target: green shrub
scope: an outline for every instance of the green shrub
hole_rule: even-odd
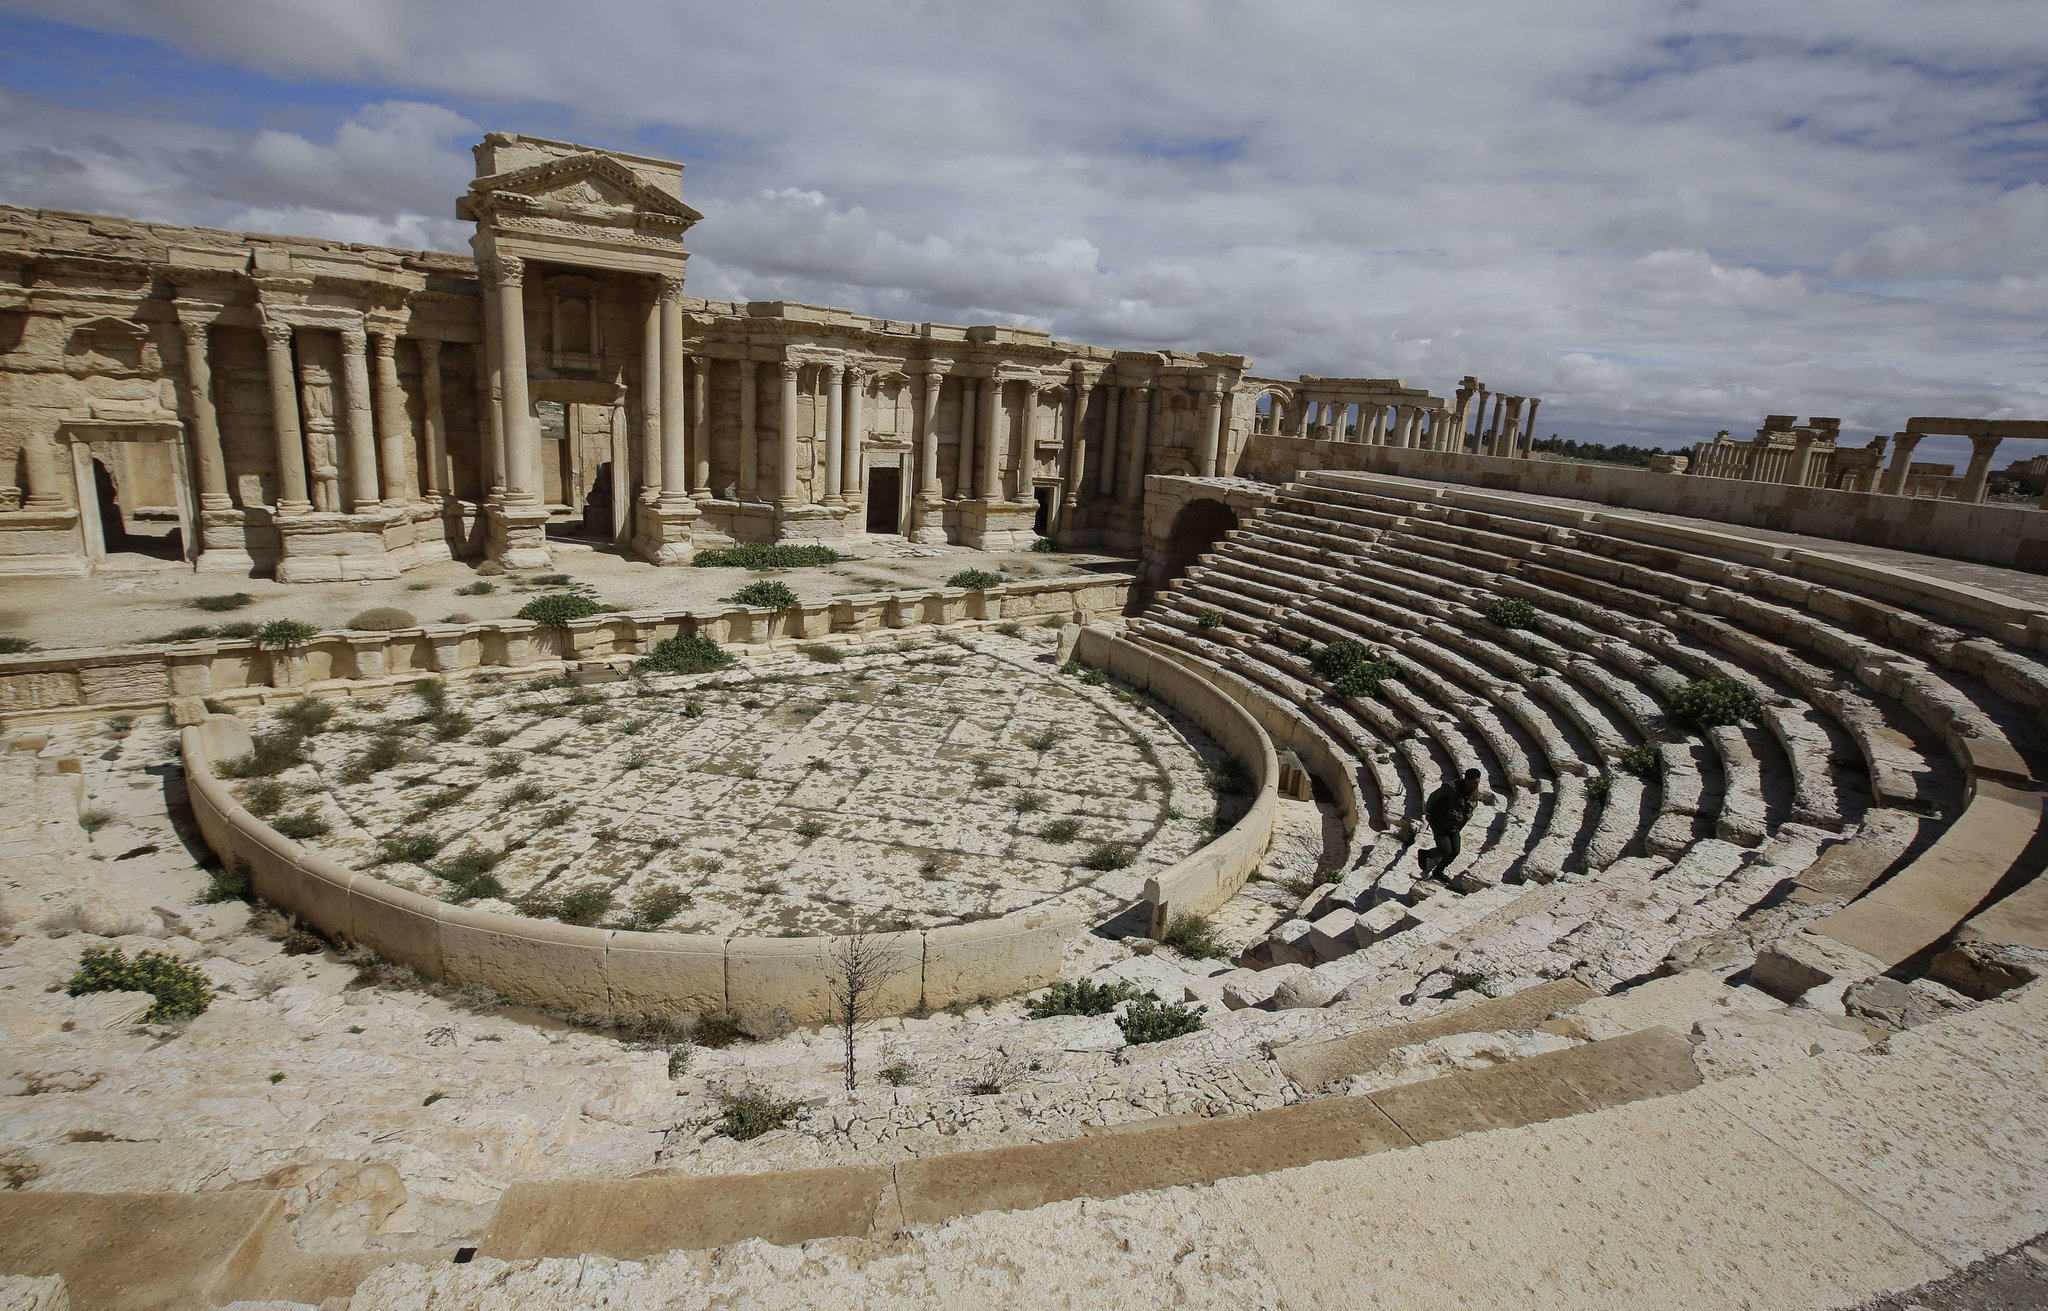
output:
[[[246,899],[249,894],[249,868],[242,860],[236,859],[208,871],[209,886],[199,897],[200,904],[213,904]]]
[[[1035,539],[1029,549],[1035,553],[1041,553],[1045,554],[1058,553],[1060,549],[1052,539],[1047,537],[1040,537]]]
[[[300,734],[287,728],[280,728],[253,736],[251,751],[223,762],[220,769],[222,775],[229,778],[246,779],[269,777],[282,773],[305,762],[304,739]]]
[[[515,614],[518,619],[531,621],[543,626],[561,628],[574,621],[605,613],[607,608],[584,596],[568,593],[552,593],[532,598]]]
[[[1081,822],[1072,818],[1063,818],[1049,822],[1040,831],[1038,835],[1041,840],[1055,844],[1063,844],[1074,841],[1078,837],[1081,830]]]
[[[1714,676],[1692,682],[1672,697],[1668,712],[1673,721],[1692,729],[1705,729],[1732,725],[1754,719],[1762,710],[1761,699],[1753,689],[1732,677]]]
[[[1125,1014],[1116,1020],[1128,1044],[1138,1045],[1165,1041],[1201,1031],[1205,1027],[1204,1008],[1198,1004],[1179,1002],[1162,1003],[1147,997],[1140,997],[1131,1002]]]
[[[785,1127],[799,1115],[802,1109],[802,1101],[777,1099],[755,1090],[750,1089],[739,1092],[722,1092],[718,1095],[720,1112],[716,1125],[717,1134],[739,1141],[748,1141]]]
[[[1135,853],[1128,844],[1117,842],[1097,844],[1082,861],[1084,867],[1094,871],[1105,872],[1123,869],[1134,863]]]
[[[326,835],[330,830],[330,825],[312,811],[298,814],[279,817],[270,826],[281,835],[292,840],[301,840]]]
[[[447,859],[430,871],[450,883],[466,898],[503,897],[505,889],[491,872],[503,858],[503,853],[485,848],[472,848]]]
[[[504,752],[492,757],[484,771],[486,778],[496,779],[509,777],[520,772],[522,762],[516,753]]]
[[[34,643],[26,639],[10,636],[0,636],[0,655],[10,655],[27,653],[33,649]]]
[[[1655,744],[1645,743],[1628,749],[1618,757],[1616,763],[1622,770],[1642,780],[1653,781],[1660,775],[1662,767],[1662,757]]]
[[[475,596],[489,594],[495,590],[495,584],[490,581],[480,579],[455,589],[455,594],[463,596]]]
[[[454,710],[444,710],[430,717],[430,721],[437,739],[447,741],[462,737],[474,727],[473,720],[464,713]]]
[[[846,659],[846,652],[842,648],[826,644],[812,643],[799,647],[800,652],[813,662],[828,664],[840,664]]]
[[[1536,607],[1524,598],[1501,596],[1495,598],[1487,605],[1484,614],[1489,623],[1504,629],[1526,629],[1534,627],[1538,614]]]
[[[815,818],[806,818],[799,821],[795,826],[795,831],[798,835],[807,839],[813,839],[823,836],[827,830],[827,826],[822,821]]]
[[[633,926],[646,932],[656,930],[679,913],[690,901],[689,895],[670,884],[660,883],[645,887],[635,895],[631,907]]]
[[[300,621],[285,618],[267,622],[254,630],[250,635],[258,646],[268,650],[291,651],[304,645],[319,633],[317,628]]]
[[[1045,808],[1046,800],[1042,794],[1027,792],[1018,795],[1012,802],[1012,807],[1018,814],[1028,814],[1035,813]]]
[[[197,968],[161,951],[144,950],[131,960],[118,948],[85,947],[78,967],[66,988],[70,996],[109,991],[136,991],[150,993],[156,1000],[143,1017],[145,1022],[161,1023],[194,1017],[207,1009],[215,993],[207,977]]]
[[[1323,647],[1311,660],[1312,668],[1320,675],[1330,681],[1333,695],[1343,698],[1368,699],[1378,693],[1380,682],[1398,675],[1398,669],[1387,659],[1354,639],[1340,639]]]
[[[565,894],[557,901],[554,917],[563,923],[575,926],[592,926],[613,907],[613,893],[606,887],[586,886]]]
[[[207,612],[223,612],[237,610],[253,604],[253,597],[243,591],[234,593],[206,595],[192,598],[189,603],[191,607]]]
[[[813,545],[772,545],[751,544],[719,549],[701,550],[693,555],[692,564],[698,567],[737,567],[757,571],[826,565],[842,562],[847,558],[831,548]]]
[[[301,735],[312,736],[323,732],[337,713],[338,708],[331,703],[308,697],[302,697],[276,712],[275,718],[281,725]]]
[[[395,766],[405,759],[406,747],[403,739],[391,733],[384,733],[372,739],[339,773],[343,782],[357,783],[365,781],[374,775]]]
[[[1134,995],[1130,985],[1123,983],[1101,984],[1082,979],[1076,981],[1056,980],[1045,996],[1029,1001],[1026,1010],[1031,1018],[1040,1019],[1062,1016],[1096,1016],[1110,1013],[1118,1005]]]
[[[1237,796],[1249,796],[1253,790],[1251,778],[1243,765],[1233,758],[1227,758],[1220,762],[1206,766],[1204,770],[1205,781],[1211,790],[1224,795]]]
[[[685,674],[710,672],[730,667],[734,662],[734,657],[712,638],[700,635],[668,637],[657,643],[650,653],[636,661],[633,667],[635,672]]]
[[[1589,779],[1586,786],[1586,792],[1589,799],[1595,802],[1604,803],[1611,792],[1612,780],[1610,775],[1603,773]]]
[[[429,833],[418,830],[402,830],[379,839],[373,854],[373,863],[380,865],[399,863],[426,864],[443,846],[443,840]]]
[[[1225,948],[1216,940],[1214,924],[1204,916],[1190,912],[1181,912],[1172,916],[1162,939],[1162,943],[1193,959],[1215,959],[1225,954]]]
[[[359,613],[348,620],[346,627],[358,631],[393,631],[418,627],[418,620],[412,613],[396,607],[384,606],[369,609]]]
[[[287,798],[285,785],[273,778],[260,778],[250,782],[241,789],[242,803],[249,813],[260,818],[266,818],[275,814],[282,808]]]
[[[1044,728],[1024,738],[1024,745],[1033,751],[1042,753],[1048,751],[1060,741],[1064,735],[1060,730],[1053,728]]]
[[[795,607],[798,603],[798,596],[787,584],[774,580],[757,580],[742,587],[727,598],[730,602],[743,606],[763,608],[779,612]]]
[[[1220,613],[1213,610],[1204,610],[1197,617],[1195,622],[1198,629],[1209,630],[1222,628],[1226,622]]]
[[[1004,581],[999,575],[978,569],[968,569],[956,573],[947,580],[947,587],[978,591],[1001,585]]]

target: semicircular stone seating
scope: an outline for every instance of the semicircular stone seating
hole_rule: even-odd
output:
[[[1731,533],[1367,476],[1319,473],[1285,486],[1130,623],[1133,636],[1198,667],[1241,700],[1256,701],[1343,764],[1356,813],[1344,866],[1242,960],[1246,968],[1291,976],[1293,1004],[1469,991],[1501,997],[1568,974],[1606,992],[1646,975],[1696,964],[1738,969],[1790,1000],[1823,983],[1920,970],[1982,997],[2024,980],[2008,948],[2048,948],[2048,894],[2041,879],[2041,780],[2048,780],[2048,671],[2036,651],[2048,629],[2029,607]],[[1423,797],[1469,767],[1482,771],[1485,787],[1458,860],[1430,879],[1417,866]],[[1755,722],[1688,733],[1665,717],[1671,696],[1691,681],[1718,674],[1749,684],[1765,703]],[[1342,637],[1374,647],[1398,670],[1373,699],[1336,698],[1309,657]],[[1487,621],[1487,605],[1504,596],[1531,602],[1535,623],[1512,630]],[[1252,985],[1229,994],[1250,1005],[1274,990]]]

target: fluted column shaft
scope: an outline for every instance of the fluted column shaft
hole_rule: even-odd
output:
[[[1881,489],[1884,494],[1897,495],[1905,494],[1911,471],[1912,456],[1923,434],[1915,433],[1899,433],[1894,438],[1892,459],[1882,481]]]
[[[960,383],[958,447],[956,457],[954,497],[961,500],[971,499],[974,494],[974,478],[976,439],[976,417],[980,380],[970,376],[961,376]]]
[[[643,319],[641,373],[639,393],[642,441],[641,460],[641,481],[643,498],[657,497],[662,485],[662,429],[661,425],[662,349],[662,306],[658,293],[648,300]]]
[[[844,379],[845,369],[842,364],[835,363],[825,367],[826,381],[826,447],[824,463],[825,492],[821,502],[830,505],[843,505],[843,455],[845,432]]]
[[[1536,435],[1536,414],[1542,398],[1530,398],[1525,428],[1522,451],[1510,452],[1508,454],[1520,454],[1533,451],[1533,445]]]
[[[1985,498],[1992,461],[2002,438],[1990,436],[1971,436],[1972,456],[1966,469],[1959,499],[1969,503],[1981,503]]]
[[[1098,490],[1103,497],[1115,499],[1117,473],[1117,457],[1120,447],[1121,395],[1125,388],[1112,381],[1105,385],[1106,392],[1102,430],[1102,445],[1098,461],[1100,468],[1097,482]]]
[[[507,503],[530,504],[537,500],[534,477],[538,431],[528,392],[526,340],[523,298],[524,260],[500,256],[496,261],[496,291],[502,423],[504,435],[504,499]]]
[[[937,457],[937,424],[939,404],[945,374],[937,365],[928,365],[922,380],[918,458],[920,495],[927,500],[938,500],[942,493]]]
[[[663,275],[659,289],[660,345],[660,393],[659,416],[661,456],[661,504],[671,508],[688,500],[688,452],[686,442],[686,388],[685,359],[682,347],[682,278]]]
[[[1081,368],[1076,366],[1072,372],[1072,382],[1067,416],[1067,442],[1070,458],[1067,482],[1070,490],[1068,504],[1075,507],[1086,499],[1086,478],[1090,453],[1086,433],[1086,417],[1093,390]]]
[[[780,458],[778,504],[786,508],[802,504],[798,472],[800,442],[797,424],[799,394],[798,375],[801,367],[796,361],[784,360],[781,364],[781,382],[779,424],[779,450]]]
[[[451,473],[448,462],[440,355],[441,344],[438,340],[422,338],[417,341],[422,363],[422,388],[427,456],[423,479],[423,494],[430,499],[439,499],[450,491]]]
[[[377,508],[380,501],[366,334],[360,326],[350,325],[342,330],[344,398],[343,412],[349,483],[349,506],[355,513],[363,513]]]
[[[1004,456],[1004,436],[1002,430],[1004,379],[994,376],[987,384],[982,397],[980,491],[981,499],[994,502],[1002,498],[1002,479]]]
[[[740,500],[747,501],[758,499],[758,437],[757,428],[758,388],[756,360],[742,358],[740,364],[740,418],[738,486]]]
[[[194,454],[202,508],[215,510],[232,509],[232,501],[228,493],[221,436],[212,393],[209,352],[210,324],[203,322],[181,322],[195,441]]]
[[[1219,380],[1205,388],[1203,399],[1202,433],[1200,442],[1198,470],[1202,477],[1216,477],[1221,441],[1221,401]],[[1341,429],[1342,421],[1341,413],[1336,425]],[[1342,432],[1334,434],[1341,438]]]
[[[697,500],[711,500],[711,436],[709,420],[709,396],[711,387],[712,361],[709,356],[697,355],[689,361],[690,386],[689,443],[692,456],[691,498]]]
[[[843,454],[842,491],[848,494],[858,494],[865,488],[862,473],[865,433],[865,373],[861,368],[850,366],[846,369],[845,388],[845,440]]]
[[[375,359],[374,414],[379,450],[383,502],[388,506],[403,506],[411,500],[412,489],[406,485],[407,451],[411,435],[396,360],[397,335],[392,332],[372,333],[372,348]]]
[[[1128,505],[1136,506],[1141,498],[1150,437],[1150,423],[1153,396],[1152,389],[1144,386],[1129,388],[1129,406],[1131,413],[1129,444],[1126,452],[1122,501]]]

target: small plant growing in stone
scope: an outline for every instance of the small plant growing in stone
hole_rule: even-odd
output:
[[[978,569],[969,569],[957,572],[948,578],[946,585],[951,588],[980,591],[1001,585],[1004,581],[999,575]]]
[[[545,627],[565,628],[569,623],[607,612],[606,607],[587,597],[572,593],[551,593],[536,597],[526,602],[516,614],[516,618],[533,622]]]
[[[1056,981],[1044,996],[1031,1000],[1025,1007],[1030,1018],[1041,1019],[1062,1016],[1096,1016],[1111,1013],[1119,1004],[1135,996],[1129,984],[1121,983],[1097,983],[1086,979]]]
[[[1024,740],[1024,745],[1033,751],[1042,753],[1048,751],[1062,740],[1063,735],[1059,730],[1049,727],[1030,734]]]
[[[799,821],[795,826],[795,832],[800,836],[807,839],[814,839],[822,836],[827,832],[827,827],[823,821],[815,818],[808,817]]]
[[[1381,682],[1398,674],[1398,668],[1389,660],[1354,639],[1340,639],[1322,648],[1311,661],[1314,671],[1330,681],[1332,694],[1340,698],[1367,699],[1377,695]]]
[[[613,907],[614,899],[610,889],[596,886],[585,886],[563,894],[555,906],[553,917],[566,924],[584,927],[593,926]]]
[[[832,1020],[843,1038],[845,1087],[850,1091],[857,1087],[856,1038],[859,1027],[876,1017],[882,992],[890,980],[902,972],[906,964],[888,941],[862,926],[833,939],[825,952],[826,982]]]
[[[779,1099],[755,1089],[724,1091],[718,1094],[719,1114],[714,1126],[717,1134],[737,1141],[749,1141],[790,1125],[802,1111],[802,1101]]]
[[[621,763],[622,769],[629,772],[638,771],[645,768],[651,761],[651,756],[644,750],[633,750],[624,757]]]
[[[282,836],[297,841],[326,835],[331,830],[328,822],[312,811],[282,816],[272,821],[272,828]]]
[[[502,852],[476,846],[448,858],[432,869],[432,873],[450,884],[466,899],[503,897],[504,889],[492,872],[504,857]]]
[[[1586,785],[1586,793],[1590,801],[1603,804],[1611,793],[1612,779],[1610,775],[1603,773],[1589,779]]]
[[[607,722],[614,717],[614,711],[607,707],[601,706],[596,706],[583,710],[578,716],[578,722],[586,726],[593,726]]]
[[[1662,757],[1655,744],[1645,743],[1630,748],[1617,757],[1616,764],[1622,770],[1644,781],[1653,781],[1661,774]]]
[[[1215,959],[1225,954],[1225,949],[1217,939],[1214,925],[1207,917],[1191,912],[1181,912],[1172,916],[1161,940],[1163,944],[1193,959]]]
[[[403,863],[423,865],[439,852],[443,844],[440,838],[421,830],[402,830],[385,836],[379,840],[373,854],[374,863],[380,865]]]
[[[480,745],[487,747],[496,747],[502,745],[516,735],[514,730],[501,728],[488,730],[478,734],[473,740]]]
[[[495,590],[495,584],[488,580],[479,579],[455,589],[455,595],[466,596],[478,596],[488,594]]]
[[[697,698],[688,698],[684,702],[680,711],[685,718],[694,719],[702,717],[705,708],[703,702]]]
[[[1012,802],[1012,807],[1018,814],[1031,814],[1043,810],[1046,804],[1046,800],[1042,794],[1027,792],[1018,795]]]
[[[507,752],[493,756],[485,768],[485,777],[493,779],[509,777],[518,773],[521,767],[520,759],[516,754]]]
[[[1234,759],[1227,759],[1204,767],[1204,781],[1211,790],[1220,794],[1234,796],[1249,796],[1253,790],[1251,778],[1242,764]]]
[[[215,904],[244,899],[249,895],[249,867],[238,858],[207,871],[209,883],[207,889],[199,896],[199,904]]]
[[[1013,638],[1019,637],[1021,633],[1021,625],[1015,621],[998,624],[995,630],[1000,635]]]
[[[573,805],[565,803],[551,808],[540,815],[536,822],[538,827],[544,830],[558,828],[566,824],[574,817],[575,809]]]
[[[818,566],[842,563],[847,557],[830,548],[814,545],[781,545],[748,544],[731,547],[697,551],[690,562],[697,567],[739,567],[754,571]]]
[[[799,651],[811,661],[824,664],[840,664],[846,659],[846,653],[841,647],[818,643],[811,643],[799,647]]]
[[[315,736],[326,730],[338,712],[338,706],[309,697],[302,697],[277,711],[275,717],[281,727],[305,736]]]
[[[734,663],[733,656],[711,638],[699,635],[668,637],[657,643],[651,652],[637,660],[633,666],[635,673],[695,674],[725,669]]]
[[[690,896],[671,884],[657,883],[642,888],[635,896],[631,904],[631,927],[644,931],[658,930],[690,903]]]
[[[115,817],[112,811],[103,807],[90,807],[78,813],[78,825],[88,834],[96,833],[113,821]]]
[[[516,785],[508,791],[503,799],[502,805],[506,807],[529,804],[542,799],[547,795],[546,788],[535,780],[525,780]]]
[[[1119,842],[1100,843],[1092,848],[1082,862],[1085,868],[1093,871],[1106,872],[1128,868],[1135,860],[1135,853],[1128,844]]]
[[[1132,1001],[1126,1011],[1117,1021],[1128,1044],[1139,1045],[1166,1041],[1201,1031],[1205,1026],[1204,1009],[1201,1005],[1182,1002],[1160,1002],[1148,997],[1141,997]]]
[[[878,1073],[878,1077],[885,1083],[893,1087],[901,1087],[910,1083],[915,1072],[912,1066],[898,1059],[883,1067]]]
[[[279,619],[263,624],[250,635],[259,647],[289,654],[307,643],[318,634],[318,630],[311,625],[292,619]]]
[[[11,636],[0,636],[0,655],[9,655],[24,654],[33,650],[35,644],[27,639]]]
[[[735,604],[750,607],[768,609],[779,613],[799,605],[799,598],[792,588],[780,581],[763,579],[748,583],[730,595],[727,600]]]
[[[393,631],[418,627],[418,620],[412,613],[397,607],[384,606],[370,608],[357,614],[347,621],[346,628],[358,631]]]
[[[1519,597],[1497,596],[1484,609],[1484,615],[1488,622],[1502,629],[1529,629],[1535,625],[1538,615],[1536,607],[1527,600]]]
[[[1762,711],[1761,699],[1752,688],[1732,677],[1714,676],[1692,682],[1673,696],[1668,711],[1672,720],[1686,727],[1701,730],[1732,725],[1755,719]]]
[[[286,729],[279,729],[257,735],[253,738],[250,752],[223,762],[220,772],[228,778],[249,779],[275,776],[305,762],[303,737]]]
[[[202,611],[215,613],[237,610],[253,604],[254,598],[249,594],[242,592],[206,595],[192,598],[188,603],[191,607]]]
[[[1077,839],[1081,831],[1081,825],[1078,820],[1071,818],[1060,818],[1047,823],[1039,832],[1038,836],[1043,841],[1054,844],[1067,844]]]
[[[82,953],[79,964],[65,991],[72,996],[108,991],[146,992],[156,1000],[142,1018],[149,1023],[162,1023],[191,1018],[206,1011],[215,994],[208,978],[196,967],[160,951],[144,950],[130,960],[120,948],[86,947]]]
[[[1225,623],[1224,617],[1218,612],[1214,610],[1203,610],[1197,616],[1195,621],[1197,629],[1208,630],[1221,629]]]
[[[275,814],[283,807],[287,798],[287,789],[283,783],[274,779],[264,778],[251,781],[241,788],[241,794],[244,808],[259,818],[266,818]]]

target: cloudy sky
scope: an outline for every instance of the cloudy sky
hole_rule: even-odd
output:
[[[1346,0],[809,0],[0,0],[0,202],[464,251],[468,229],[451,216],[482,130],[527,131],[687,160],[684,197],[707,215],[690,236],[692,290],[711,298],[802,299],[898,317],[1030,324],[1093,343],[1247,352],[1260,372],[1394,375],[1446,395],[1462,373],[1545,399],[1539,427],[1563,436],[1685,445],[1724,427],[1745,435],[1769,412],[1840,415],[1859,440],[1921,414],[2048,419],[2048,2],[2037,0],[1447,0],[1402,6]]]

